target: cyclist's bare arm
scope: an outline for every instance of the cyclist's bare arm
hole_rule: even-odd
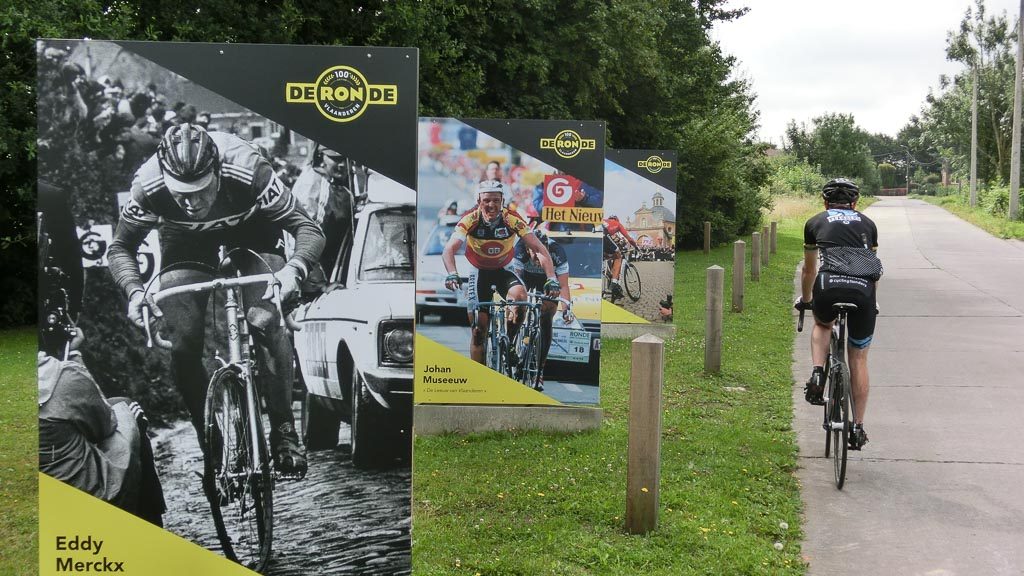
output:
[[[520,238],[527,243],[527,247],[535,253],[537,257],[538,264],[542,267],[547,278],[555,278],[555,273],[551,256],[544,243],[533,234],[529,234]]]
[[[458,272],[456,266],[455,259],[455,255],[464,243],[463,239],[456,234],[452,234],[448,241],[445,245],[442,252],[442,261],[446,271],[449,274],[453,274]]]
[[[817,247],[809,248],[805,245],[804,260],[804,264],[801,279],[802,298],[804,302],[810,302],[812,298],[812,294],[813,284],[817,274],[818,254]]]

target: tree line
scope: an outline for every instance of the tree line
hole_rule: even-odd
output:
[[[966,194],[970,168],[971,138],[971,105],[975,84],[978,90],[978,149],[977,176],[980,187],[979,200],[981,207],[995,215],[1007,216],[1008,208],[1015,71],[1015,58],[1017,47],[1016,20],[1004,13],[992,15],[985,7],[984,0],[975,0],[962,16],[956,28],[947,33],[945,58],[961,65],[961,70],[952,76],[941,76],[922,104],[920,113],[913,115],[894,137],[884,134],[871,134],[857,126],[852,114],[830,113],[813,119],[810,124],[791,121],[786,130],[785,157],[777,161],[771,187],[778,189],[801,189],[801,183],[823,181],[825,177],[842,176],[854,178],[868,191],[874,193],[886,188],[909,188],[910,192],[929,194]]]
[[[679,153],[677,222],[679,246],[695,246],[701,241],[702,221],[711,221],[718,242],[755,230],[768,199],[762,191],[771,171],[760,146],[750,137],[758,122],[750,86],[730,75],[736,62],[709,37],[712,26],[741,17],[746,10],[726,8],[726,0],[569,0],[565,2],[519,2],[511,0],[424,1],[348,0],[327,3],[304,0],[270,0],[254,3],[237,0],[142,0],[133,3],[116,0],[9,0],[0,10],[4,58],[0,63],[4,91],[0,92],[0,259],[4,272],[0,325],[20,325],[34,321],[35,281],[29,272],[35,264],[34,228],[36,119],[36,37],[224,42],[412,46],[420,49],[420,113],[424,116],[603,119],[608,123],[607,143],[610,147],[674,149]]]

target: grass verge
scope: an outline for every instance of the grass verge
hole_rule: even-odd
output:
[[[799,488],[795,474],[797,450],[793,433],[790,366],[794,327],[790,311],[795,266],[802,257],[802,224],[815,208],[809,201],[802,207],[787,206],[788,217],[779,224],[778,250],[758,283],[747,281],[744,313],[725,315],[723,369],[718,376],[703,375],[705,269],[715,263],[726,269],[726,303],[730,302],[732,245],[715,248],[708,257],[699,252],[680,253],[676,339],[666,342],[660,516],[659,529],[647,536],[629,536],[624,529],[626,454],[628,419],[629,341],[603,341],[601,402],[606,418],[600,431],[566,436],[531,432],[417,438],[415,448],[413,558],[415,575],[571,575],[802,574]]]
[[[38,507],[37,502],[38,489],[37,482],[38,459],[37,410],[31,400],[36,399],[35,368],[36,333],[34,329],[0,330],[0,428],[3,432],[0,447],[0,511],[0,542],[0,575],[22,575],[37,574]]]
[[[629,354],[629,341],[605,340],[601,397],[607,420],[598,432],[574,435],[520,433],[418,438],[416,444],[414,510],[414,567],[418,575],[720,574],[802,574],[799,490],[794,474],[797,453],[792,428],[790,363],[793,325],[789,310],[794,266],[802,256],[802,223],[816,208],[815,202],[796,199],[777,209],[772,218],[780,217],[778,251],[757,284],[747,280],[745,310],[742,315],[726,312],[723,369],[717,377],[702,374],[705,268],[716,263],[726,269],[726,303],[731,295],[731,245],[715,248],[708,257],[697,251],[679,255],[677,337],[666,344],[660,525],[649,536],[630,536],[624,530]],[[35,332],[30,329],[0,332],[0,421],[5,432],[0,454],[0,534],[0,575],[37,575],[37,445],[34,394]]]
[[[979,207],[970,207],[965,204],[963,198],[959,196],[933,196],[913,195],[910,197],[920,199],[941,207],[964,220],[982,229],[999,238],[1024,240],[1024,220],[1011,221],[1005,216],[995,216]]]

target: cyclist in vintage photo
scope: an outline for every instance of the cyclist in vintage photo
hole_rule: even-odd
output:
[[[563,302],[543,301],[541,308],[541,343],[539,361],[539,375],[535,388],[543,391],[543,371],[552,341],[553,323],[556,311],[561,308],[563,322],[567,325],[572,323],[574,318],[571,309],[567,302],[571,302],[569,282],[569,262],[565,249],[553,238],[549,237],[543,229],[538,226],[532,232],[547,249],[559,284],[559,296]],[[527,291],[544,292],[546,277],[537,252],[530,248],[525,241],[516,244],[514,257],[511,264],[511,269],[524,283]],[[523,319],[517,318],[518,322],[514,329],[510,330],[510,335],[514,336]]]
[[[640,248],[616,215],[611,215],[603,219],[604,235],[603,243],[604,249],[604,258],[611,261],[612,272],[611,287],[613,298],[620,298],[624,293],[620,282],[623,258],[619,242],[624,242],[636,249]]]
[[[535,253],[545,279],[543,287],[545,293],[552,296],[560,293],[560,286],[547,248],[538,237],[531,233],[526,222],[515,213],[503,208],[505,185],[497,180],[480,181],[476,190],[477,207],[461,218],[443,250],[442,258],[447,274],[444,286],[453,291],[461,288],[462,281],[456,266],[455,255],[465,242],[466,258],[474,268],[468,277],[467,304],[472,330],[470,349],[472,360],[486,365],[489,313],[481,308],[477,322],[473,323],[472,316],[479,303],[492,301],[495,289],[501,296],[516,300],[526,300],[526,289],[513,272],[506,268],[514,258],[516,242],[520,239]]]
[[[142,286],[136,254],[149,230],[159,228],[163,268],[168,271],[159,278],[162,289],[208,279],[207,274],[180,264],[193,263],[217,267],[219,245],[252,250],[262,258],[235,257],[233,262],[247,274],[274,272],[284,301],[298,294],[299,284],[318,263],[325,239],[321,228],[307,216],[254,144],[225,132],[209,132],[198,126],[186,123],[170,127],[160,140],[157,151],[135,172],[130,199],[122,209],[109,252],[110,273],[127,298],[129,319],[142,329],[144,306],[170,330],[172,377],[186,404],[202,446],[205,389],[209,376],[202,362],[207,297],[206,293],[173,298],[158,307]],[[272,288],[247,289],[248,318],[264,360],[264,394],[271,425],[271,451],[277,471],[305,473],[306,457],[293,423],[292,404],[293,363],[291,342],[273,305],[265,301],[272,296]],[[285,262],[281,232],[288,232],[295,238],[294,255]]]
[[[869,389],[867,356],[876,323],[876,282],[882,275],[882,265],[877,257],[878,233],[874,221],[855,209],[860,191],[855,183],[844,178],[837,178],[825,183],[822,194],[826,210],[808,219],[804,229],[805,259],[802,274],[802,296],[796,303],[797,309],[812,309],[815,321],[812,334],[812,373],[805,386],[805,399],[811,404],[822,405],[825,380],[824,368],[833,324],[837,316],[832,304],[840,302],[857,304],[857,310],[849,314],[848,353],[854,403],[854,428],[849,438],[850,449],[859,450],[868,440],[863,424]]]

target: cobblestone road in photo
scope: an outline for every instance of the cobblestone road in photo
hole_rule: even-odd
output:
[[[634,314],[653,322],[660,322],[659,302],[669,294],[673,294],[674,274],[674,262],[632,262],[639,272],[642,284],[641,297],[638,301],[634,302],[627,296],[617,300],[616,304]]]
[[[355,470],[343,445],[333,450],[309,452],[309,475],[302,481],[277,483],[274,493],[274,519],[273,556],[264,574],[268,576],[353,575],[407,575],[411,573],[410,531],[411,527],[411,471],[409,467],[383,471]],[[163,484],[168,510],[164,517],[165,529],[220,554],[220,547],[198,472],[202,470],[201,452],[191,425],[182,423],[159,434],[154,445],[158,470]],[[348,433],[343,424],[341,437],[347,440]]]

